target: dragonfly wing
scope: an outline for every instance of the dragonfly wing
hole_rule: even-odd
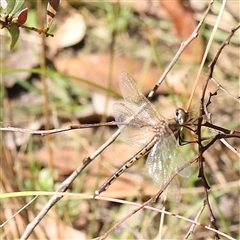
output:
[[[125,101],[124,103],[118,103],[114,104],[113,108],[115,120],[120,123],[124,123],[127,125],[122,127],[119,123],[122,133],[122,139],[131,145],[139,147],[142,147],[148,143],[153,137],[156,133],[157,128],[156,127],[163,119],[154,108],[152,104],[148,100],[139,90],[134,80],[126,73],[121,73],[119,81],[121,91]]]
[[[139,108],[135,108],[134,115],[136,115],[137,118],[139,114],[146,119],[146,123],[154,125],[158,123],[163,119],[155,109],[153,105],[151,103],[139,90],[133,78],[126,73],[121,73],[119,79],[119,83],[121,91],[122,94],[125,101],[134,105]]]
[[[173,201],[178,203],[179,202],[180,202],[181,197],[179,189],[180,189],[180,185],[178,179],[176,178],[174,178],[170,183],[168,187],[167,187],[165,192],[168,198]]]
[[[120,138],[124,141],[130,145],[137,147],[143,147],[152,139],[155,134],[152,129],[152,126],[147,123],[146,124],[146,120],[142,114],[138,115],[138,117],[134,117],[135,113],[139,107],[134,104],[117,102],[113,106],[113,111],[116,122],[119,123],[118,126],[120,128],[121,132]]]
[[[173,173],[172,164],[172,160],[171,158],[166,156],[164,152],[164,141],[161,141],[154,145],[148,156],[146,164],[150,175],[156,183],[161,188],[169,181]],[[166,191],[167,196],[172,200],[176,202],[178,202],[180,199],[179,182],[177,178],[174,178],[167,188]]]
[[[187,162],[187,160],[185,156],[181,153],[179,144],[178,143],[176,140],[175,136],[172,134],[162,137],[165,139],[162,145],[164,145],[160,148],[164,148],[164,157],[167,158],[167,157],[171,158],[171,162],[173,171],[177,171],[180,168],[184,166]],[[191,173],[191,166],[187,167],[180,172],[179,173],[180,176],[183,177],[187,178],[190,177]]]
[[[119,78],[119,84],[122,95],[125,101],[131,102],[134,103],[138,103],[140,99],[141,99],[143,95],[142,94],[139,90],[135,82],[131,76],[124,72],[121,72]]]

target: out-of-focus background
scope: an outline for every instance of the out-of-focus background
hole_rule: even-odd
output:
[[[101,2],[77,1],[62,1],[57,12],[50,30],[55,35],[45,39],[45,52],[42,50],[42,36],[32,30],[20,29],[20,36],[14,49],[9,51],[9,36],[5,30],[1,30],[1,53],[2,125],[37,130],[45,130],[46,120],[44,110],[47,103],[50,129],[65,128],[73,124],[100,123],[113,120],[112,104],[122,97],[118,85],[119,72],[128,72],[135,80],[140,90],[146,95],[151,91],[163,72],[175,55],[183,41],[187,40],[203,17],[209,1],[124,1]],[[81,164],[82,160],[90,155],[113,134],[117,127],[109,127],[105,126],[55,134],[46,141],[46,137],[17,132],[2,132],[1,185],[1,192],[52,191]],[[75,198],[63,198],[38,225],[31,238],[40,239],[91,239],[102,235],[135,207],[129,205],[77,197]],[[209,197],[219,230],[237,239],[239,228],[239,157],[220,142],[216,142],[205,154],[205,175],[211,187]],[[221,9],[221,2],[216,1],[201,28],[198,36],[183,53],[152,99],[154,106],[165,119],[174,117],[175,109],[179,107],[186,108],[206,47]],[[213,123],[225,128],[239,130],[239,103],[235,100],[239,93],[239,30],[233,37],[218,59],[213,77],[227,92],[219,90],[217,95],[211,98],[209,109]],[[162,222],[157,212],[143,209],[126,221],[110,235],[109,239],[157,239],[159,235],[163,239],[183,239],[191,224],[172,216],[166,216]],[[84,172],[74,182],[68,191],[76,193],[92,194],[114,171],[139,150],[117,140],[89,165]],[[146,172],[145,159],[142,159],[114,182],[102,196],[110,197],[141,203],[157,193],[158,188]],[[192,118],[197,115],[202,88],[207,79],[208,65],[216,54],[222,43],[239,20],[239,2],[231,1],[225,5],[220,22],[203,67],[190,110]],[[203,205],[204,193],[201,181],[198,178],[198,164],[194,163],[192,176],[188,179],[181,179],[182,201],[178,204],[161,199],[152,206],[160,209],[164,207],[170,212],[194,219]],[[26,228],[46,203],[50,196],[40,196],[37,200],[1,228],[1,234],[4,239],[15,239],[20,237]],[[1,224],[8,219],[33,197],[16,197],[1,199]],[[25,25],[37,27],[39,20],[36,2],[26,1],[24,6],[28,7],[28,18]],[[212,239],[214,233],[198,226],[192,234],[192,239]],[[41,61],[46,58],[46,68],[45,72],[47,92],[43,92]],[[198,221],[209,226],[210,220],[209,212],[206,207]],[[190,159],[197,154],[197,146],[191,144],[186,151],[186,158]],[[206,97],[220,86],[210,81]],[[228,143],[239,151],[239,140],[231,139]],[[206,128],[202,135],[213,136]],[[48,96],[48,101],[44,101],[44,93]],[[46,16],[46,6],[41,13]],[[186,133],[185,137],[189,140],[191,136]]]

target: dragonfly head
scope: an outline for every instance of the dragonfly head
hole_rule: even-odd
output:
[[[168,120],[168,125],[170,129],[171,129],[174,134],[176,134],[180,129],[183,124],[187,121],[189,117],[188,113],[181,108],[179,108],[176,110],[175,117],[172,119]]]
[[[175,120],[179,125],[183,125],[188,119],[189,118],[189,114],[183,109],[182,108],[178,108],[176,111],[175,116]]]

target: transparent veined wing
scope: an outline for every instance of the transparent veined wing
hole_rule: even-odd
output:
[[[148,171],[150,175],[156,184],[161,188],[163,187],[165,183],[169,181],[173,172],[172,165],[172,161],[171,157],[166,156],[165,141],[163,138],[161,141],[154,145],[147,158],[146,165],[148,169]],[[178,202],[180,198],[179,185],[177,178],[174,178],[167,188],[166,191],[167,196],[172,200],[176,202]]]
[[[152,105],[138,89],[137,85],[131,77],[126,73],[121,73],[119,81],[121,91],[125,101],[119,103],[115,103],[113,107],[113,111],[116,122],[123,123],[126,125],[119,124],[119,128],[121,129],[121,137],[124,141],[133,146],[140,147],[144,147],[153,137],[157,131],[157,127],[163,119],[159,116],[158,112],[154,109]]]
[[[172,163],[171,164],[174,171],[177,171],[179,168],[184,166],[187,162],[187,157],[183,155],[180,149],[180,147],[173,134],[172,134],[168,136],[164,142],[164,148],[166,149],[164,154],[166,155],[164,156],[168,156],[172,159]],[[190,177],[191,173],[191,166],[187,167],[180,172],[179,173],[180,176],[183,177],[187,178]]]
[[[142,94],[139,90],[135,82],[131,76],[124,72],[121,72],[119,78],[119,84],[122,95],[125,101],[126,101],[134,103],[139,103],[143,95]]]
[[[137,107],[138,105],[139,109],[135,108],[135,114],[136,116],[139,111],[139,113],[143,112],[142,117],[144,114],[146,121],[146,123],[149,124],[155,125],[159,123],[159,121],[163,120],[163,119],[155,109],[151,103],[139,90],[134,80],[126,73],[121,73],[119,79],[119,83],[122,95],[125,101],[131,104],[133,104]]]
[[[180,188],[180,184],[177,178],[174,178],[170,183],[166,189],[164,193],[166,193],[167,197],[171,200],[175,202],[179,203],[181,199]]]
[[[120,127],[121,132],[120,139],[121,139],[130,145],[137,147],[144,147],[153,137],[156,133],[152,128],[154,127],[148,123],[149,121],[144,112],[138,113],[136,117],[135,114],[139,108],[139,107],[132,103],[131,104],[126,102],[125,103],[119,102],[114,104],[113,108],[113,112],[115,119],[116,123],[124,123],[122,124],[118,124],[119,129]]]
[[[162,133],[160,141],[156,144],[154,146],[151,150],[147,158],[146,164],[148,169],[149,173],[155,182],[162,188],[165,183],[169,181],[173,173],[177,171],[179,167],[181,167],[186,163],[182,157],[181,153],[179,152],[178,145],[174,136],[167,131],[164,133]],[[180,202],[180,188],[178,179],[175,177],[166,189],[166,193],[168,197],[172,200],[176,202]],[[187,168],[180,173],[180,175],[185,177],[189,177],[191,173],[190,168]]]

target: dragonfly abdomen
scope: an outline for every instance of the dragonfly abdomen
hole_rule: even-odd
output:
[[[134,164],[140,159],[148,153],[151,149],[159,140],[161,136],[158,134],[154,136],[154,137],[144,148],[137,153],[125,163],[107,180],[104,184],[100,186],[98,190],[95,191],[94,196],[95,197],[99,195],[102,192],[106,191],[109,186],[121,175],[130,167]]]

